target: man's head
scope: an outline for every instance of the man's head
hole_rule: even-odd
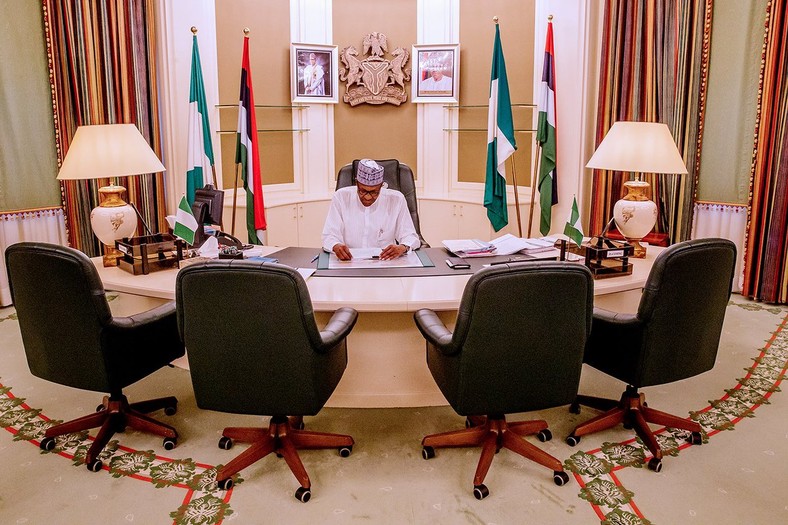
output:
[[[434,69],[431,71],[431,75],[434,81],[439,81],[442,79],[443,75],[441,70],[439,69]]]
[[[375,202],[379,195],[383,182],[384,168],[371,159],[363,159],[359,161],[356,176],[356,182],[359,198],[364,207],[369,206]]]
[[[310,53],[309,58],[310,64],[314,65],[316,61],[316,56],[314,53]]]

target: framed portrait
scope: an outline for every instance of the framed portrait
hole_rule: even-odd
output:
[[[459,44],[444,44],[440,45],[414,45],[412,49],[412,59],[414,66],[414,73],[411,82],[412,93],[411,100],[417,103],[439,102],[444,103],[459,103],[459,84],[460,48]]]
[[[338,55],[337,46],[310,44],[291,43],[291,94],[293,102],[324,103],[338,103]]]

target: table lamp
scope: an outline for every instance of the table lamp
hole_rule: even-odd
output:
[[[107,125],[91,125],[78,127],[66,154],[57,177],[58,180],[74,180],[99,179],[162,172],[165,168],[138,129],[134,124],[111,124]],[[115,266],[118,255],[115,246],[115,241],[132,235],[137,227],[137,211],[122,199],[126,189],[114,180],[112,184],[99,188],[100,204],[92,210],[90,217],[92,229],[99,240],[109,248],[105,252],[103,262],[105,266]]]
[[[649,234],[657,220],[657,206],[645,193],[651,185],[641,179],[641,173],[687,174],[687,168],[667,126],[662,123],[620,121],[613,124],[585,167],[591,168],[635,173],[635,179],[626,181],[624,185],[628,190],[627,194],[615,203],[613,216],[617,229],[634,247],[634,257],[645,257],[646,251],[639,241]]]

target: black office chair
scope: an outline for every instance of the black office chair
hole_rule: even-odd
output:
[[[317,327],[308,290],[303,279],[296,270],[279,264],[232,260],[192,265],[180,271],[177,278],[176,295],[178,326],[188,350],[191,375],[197,403],[200,408],[233,413],[272,416],[268,428],[225,428],[218,447],[230,449],[234,440],[253,443],[250,447],[218,471],[217,478],[219,488],[226,490],[233,486],[232,476],[272,452],[283,457],[301,485],[294,495],[305,503],[311,496],[311,482],[296,449],[337,448],[344,458],[350,454],[354,442],[351,436],[303,430],[303,416],[317,414],[331,395],[343,374],[347,363],[347,338],[357,319],[357,312],[350,308],[340,308],[321,331]]]
[[[430,247],[421,234],[418,212],[418,204],[416,196],[415,182],[413,172],[409,166],[394,159],[375,161],[384,168],[384,181],[389,189],[400,191],[405,197],[410,214],[417,234],[421,242],[421,249]],[[338,172],[336,189],[356,184],[356,175],[360,159],[356,159],[350,164],[345,165]]]
[[[724,239],[699,239],[676,244],[658,254],[645,285],[637,314],[623,314],[595,308],[592,332],[588,342],[584,361],[591,366],[626,383],[627,387],[619,401],[580,396],[570,408],[577,414],[582,404],[608,411],[575,428],[566,441],[574,447],[582,436],[624,423],[625,428],[633,428],[653,455],[648,464],[649,469],[661,471],[663,453],[648,423],[686,430],[690,442],[699,446],[702,442],[701,426],[696,422],[647,407],[644,394],[638,388],[669,383],[707,372],[714,366],[727,304],[730,296],[736,261],[736,249],[733,243]]]
[[[450,332],[434,312],[427,309],[418,310],[414,316],[417,325],[427,342],[427,364],[440,390],[458,414],[466,416],[466,429],[427,436],[422,440],[424,460],[432,458],[436,447],[482,446],[482,451],[474,479],[474,496],[482,500],[490,493],[483,482],[495,454],[502,448],[506,448],[553,470],[554,482],[560,486],[569,480],[560,461],[520,437],[536,433],[543,443],[552,437],[545,420],[506,423],[505,414],[544,409],[571,403],[575,399],[579,383],[585,341],[590,331],[593,302],[593,278],[588,269],[578,263],[535,262],[493,266],[479,271],[468,281],[461,300],[454,332]]]
[[[93,264],[85,254],[70,248],[51,244],[24,242],[9,246],[5,254],[14,305],[16,309],[29,368],[32,374],[46,380],[80,389],[109,393],[95,413],[48,428],[40,444],[41,450],[52,451],[56,445],[56,437],[97,427],[101,427],[86,456],[87,469],[99,471],[103,467],[99,455],[114,433],[122,431],[127,426],[164,437],[164,448],[170,450],[176,446],[178,434],[174,428],[154,420],[145,414],[163,408],[169,416],[177,411],[177,398],[169,397],[129,404],[122,392],[123,388],[145,377],[185,354],[177,329],[174,303],[169,303],[145,312],[128,317],[114,317],[109,308],[102,283]]]

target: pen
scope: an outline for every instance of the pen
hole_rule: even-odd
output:
[[[310,262],[311,263],[316,262],[319,257],[319,253],[313,257]]]

